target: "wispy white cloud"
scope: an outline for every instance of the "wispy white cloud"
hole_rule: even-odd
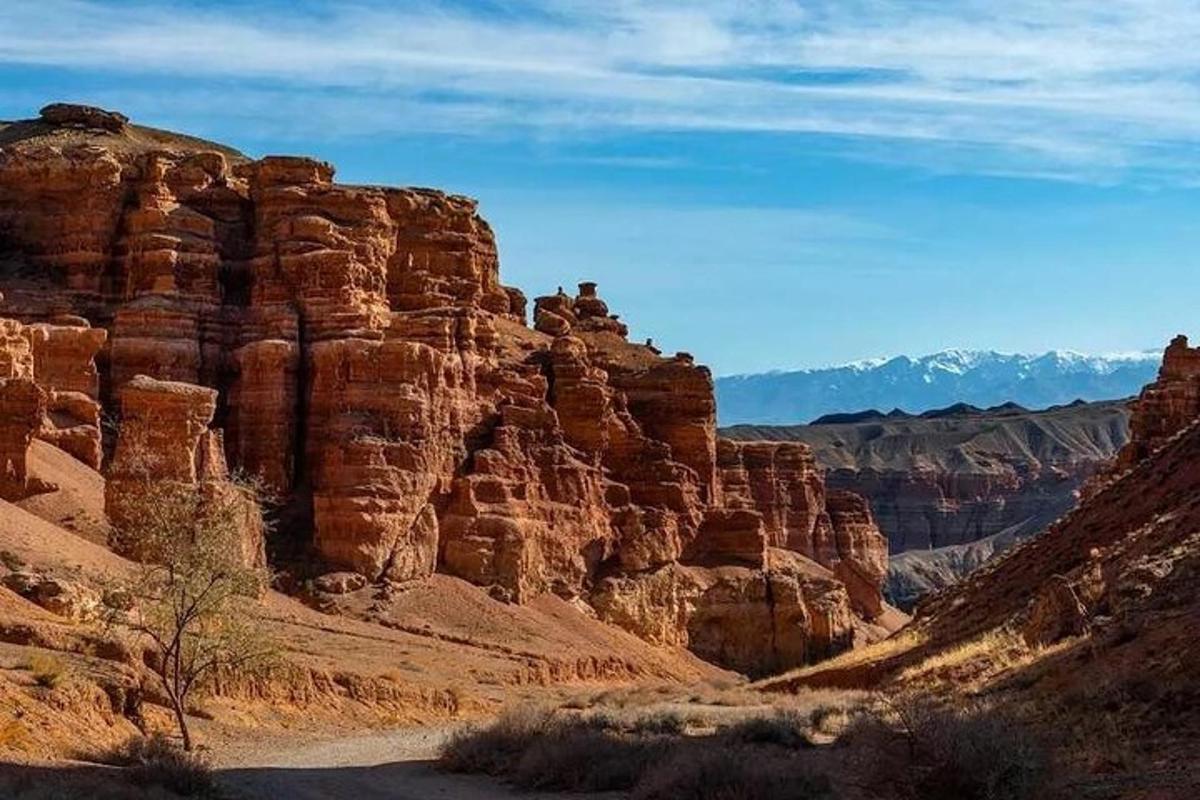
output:
[[[461,132],[527,131],[558,136],[619,130],[752,131],[833,135],[857,142],[905,141],[950,152],[944,164],[985,171],[1092,178],[1135,170],[1184,177],[1197,165],[1188,153],[1200,140],[1200,8],[1196,0],[907,0],[689,0],[422,2],[327,2],[205,5],[174,0],[45,0],[0,6],[0,63],[109,71],[127,79],[109,94],[155,98],[177,116],[252,112],[261,124],[308,135],[390,131]],[[140,87],[134,77],[190,79],[185,90]],[[212,95],[213,105],[184,105],[200,95]],[[908,157],[907,151],[887,148],[889,158]]]

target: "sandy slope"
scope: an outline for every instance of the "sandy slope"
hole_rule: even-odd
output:
[[[270,591],[253,610],[278,645],[287,668],[267,677],[234,676],[221,684],[217,696],[203,700],[202,713],[216,718],[220,738],[254,739],[266,732],[288,729],[345,733],[389,726],[424,724],[491,713],[501,704],[561,691],[560,687],[642,681],[693,682],[727,675],[685,651],[654,647],[617,628],[603,624],[562,599],[548,595],[522,607],[500,603],[481,588],[441,574],[426,581],[366,589],[340,598],[323,613],[289,596]],[[0,730],[13,719],[20,735],[10,742],[0,735],[0,764],[8,758],[51,758],[79,755],[80,743],[100,748],[121,740],[133,731],[126,719],[106,709],[105,687],[134,680],[135,656],[95,658],[97,643],[107,635],[98,624],[70,622],[47,612],[4,588],[0,590]],[[58,485],[59,490],[14,504],[0,501],[0,549],[9,564],[96,588],[134,566],[102,545],[103,528],[93,523],[103,510],[103,478],[57,449],[38,443],[33,457],[37,475]],[[65,688],[42,691],[24,665],[34,656],[48,651],[66,665]]]

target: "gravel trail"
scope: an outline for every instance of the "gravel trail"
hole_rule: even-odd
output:
[[[294,743],[275,741],[267,743],[246,742],[222,748],[215,760],[220,783],[244,800],[432,800],[508,800],[515,797],[524,800],[562,800],[563,794],[547,795],[515,791],[484,777],[446,774],[438,771],[434,762],[440,745],[456,726],[437,726],[405,729]]]

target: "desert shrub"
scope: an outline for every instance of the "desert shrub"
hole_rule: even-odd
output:
[[[513,776],[514,783],[523,788],[587,792],[628,790],[633,787],[651,764],[662,757],[666,744],[659,739],[641,737],[594,725],[585,720],[573,720],[558,723],[532,741],[517,763]]]
[[[0,562],[10,570],[15,572],[24,569],[26,565],[25,560],[15,553],[9,550],[0,550]]]
[[[468,727],[454,733],[441,748],[440,764],[449,771],[498,775],[512,772],[521,757],[534,740],[553,724],[553,712],[549,709],[533,706],[516,706],[505,711],[490,725]]]
[[[696,715],[686,715],[675,709],[643,709],[594,712],[577,718],[578,724],[584,724],[593,728],[647,736],[664,735],[681,735],[685,733]]]
[[[216,796],[216,787],[211,768],[203,758],[192,752],[184,751],[160,732],[147,737],[134,737],[111,752],[105,760],[128,770],[128,777],[134,784],[144,787],[161,787],[179,795],[187,797],[210,798]]]
[[[519,788],[581,792],[632,791],[635,797],[647,800],[802,800],[832,797],[828,781],[809,772],[797,756],[782,749],[804,747],[804,716],[795,711],[738,723],[704,738],[682,734],[689,720],[672,710],[634,714],[599,713],[583,715],[557,715],[545,709],[520,707],[507,711],[493,725],[468,729],[451,738],[442,749],[442,765],[449,770],[508,776]]]
[[[865,715],[858,719],[843,736],[856,746],[871,753],[876,781],[893,785],[902,796],[922,800],[1030,800],[1046,790],[1050,775],[1050,760],[1046,746],[1028,728],[1001,711],[981,706],[946,708],[924,701],[898,703],[893,709],[894,722]]]
[[[633,790],[633,800],[817,800],[834,797],[828,778],[811,773],[795,756],[744,747],[729,747],[719,743],[697,742],[690,745],[675,748],[671,754],[649,768]]]
[[[847,709],[845,708],[831,705],[821,704],[813,708],[809,713],[809,724],[811,728],[816,731],[824,731],[829,725],[832,720],[847,717]]]
[[[722,734],[725,739],[734,743],[749,745],[774,745],[786,748],[797,749],[812,746],[807,733],[808,721],[797,712],[785,709],[778,709],[772,715],[748,717],[723,729]]]
[[[27,668],[31,673],[37,685],[51,689],[57,688],[65,680],[68,669],[66,662],[59,658],[48,654],[38,654],[31,657],[26,664]]]
[[[250,599],[258,597],[269,583],[267,570],[247,562],[244,535],[247,525],[255,522],[268,532],[271,526],[260,510],[266,501],[260,481],[239,476],[195,485],[155,479],[156,459],[141,451],[145,442],[136,438],[126,443],[132,474],[119,517],[109,534],[112,548],[136,559],[136,569],[106,587],[104,595],[112,605],[106,609],[107,624],[126,631],[153,654],[146,662],[155,674],[172,710],[185,750],[191,751],[193,742],[187,717],[191,698],[212,685],[218,674],[245,673],[266,670],[275,662],[275,647],[253,614]]]
[[[631,733],[647,735],[681,735],[685,733],[690,722],[688,717],[676,710],[659,710],[638,715],[633,718],[627,728]]]

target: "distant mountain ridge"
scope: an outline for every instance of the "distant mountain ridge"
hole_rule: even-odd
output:
[[[742,425],[721,429],[721,435],[734,440],[803,442],[811,447],[831,489],[848,490],[867,498],[892,554],[886,591],[891,603],[907,610],[924,594],[951,583],[1015,543],[1041,532],[1076,505],[1078,491],[1091,476],[1106,466],[1129,439],[1129,408],[1126,402],[1073,403],[1034,413],[1009,402],[985,411],[961,404],[915,416],[896,412],[828,415],[818,424],[788,426]]]
[[[1062,349],[1036,355],[953,349],[920,357],[899,356],[886,359],[871,359],[833,367],[727,376],[716,379],[719,424],[803,424],[831,414],[864,413],[861,409],[894,409],[893,414],[916,414],[962,404],[986,410],[1007,402],[1026,408],[1046,408],[1078,401],[1110,400],[1133,396],[1156,376],[1162,354],[1151,351],[1092,356]]]

